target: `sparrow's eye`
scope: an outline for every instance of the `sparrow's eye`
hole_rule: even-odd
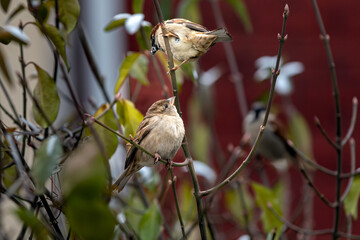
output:
[[[179,38],[175,38],[175,42],[180,42],[180,39]]]
[[[166,110],[169,106],[168,104],[165,104],[164,108],[165,107]]]

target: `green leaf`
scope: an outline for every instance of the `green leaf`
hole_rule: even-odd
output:
[[[132,7],[133,13],[141,13],[143,12],[144,4],[144,0],[133,0]]]
[[[0,2],[1,6],[5,13],[6,13],[10,4],[10,0],[1,0]]]
[[[135,53],[131,53],[127,56],[125,58],[120,68],[119,73],[119,77],[117,81],[117,83],[115,87],[115,93],[116,95],[122,86],[125,80],[128,75],[131,68],[134,63],[141,54],[138,52],[133,52]]]
[[[352,185],[350,190],[344,201],[344,207],[346,215],[350,215],[355,219],[353,220],[357,220],[358,214],[358,208],[360,192],[360,176],[358,175],[354,177]]]
[[[149,81],[147,80],[148,64],[148,60],[146,56],[142,54],[136,59],[136,60],[131,67],[130,72],[129,71],[130,76],[134,78],[144,85],[149,85]]]
[[[152,240],[156,240],[160,233],[160,231],[163,219],[158,205],[157,202],[153,202],[142,217],[139,223],[139,233],[140,239]]]
[[[59,7],[59,15],[60,21],[64,26],[66,30],[67,34],[68,34],[73,31],[77,23],[78,18],[80,13],[80,7],[78,1],[79,0],[60,0],[62,1],[58,1]]]
[[[60,100],[57,91],[56,85],[52,78],[50,77],[48,73],[39,67],[38,65],[34,64],[35,67],[38,74],[38,81],[34,89],[33,94],[42,109],[46,115],[50,123],[54,122],[57,116],[60,104]],[[34,104],[32,109],[34,116],[36,122],[41,126],[45,128],[48,127],[48,124],[38,110]]]
[[[6,58],[3,53],[1,47],[0,49],[0,69],[3,74],[4,75],[6,80],[11,84],[12,82],[12,80],[6,59]]]
[[[52,135],[44,141],[36,152],[35,157],[34,163],[31,169],[31,172],[35,182],[36,190],[37,194],[42,194],[45,190],[45,184],[56,168],[63,153],[61,142],[57,135]]]
[[[193,195],[193,191],[192,186],[187,182],[183,182],[185,183],[182,183],[179,191],[178,192],[179,199],[183,220],[186,222],[190,222],[194,220],[197,216],[196,212],[194,210],[196,207],[196,203]]]
[[[125,197],[129,207],[125,208],[124,214],[125,214],[126,221],[137,234],[139,231],[139,223],[143,216],[143,214],[139,214],[139,212],[144,213],[147,209],[138,194],[134,191],[130,191]]]
[[[110,31],[116,28],[120,27],[124,25],[126,20],[131,16],[131,14],[125,13],[120,13],[122,14],[118,14],[113,17],[110,22],[105,28],[105,31]]]
[[[48,230],[42,222],[30,211],[24,208],[19,208],[16,212],[17,216],[21,219],[24,224],[30,228],[36,239],[41,240],[45,240],[50,239],[49,231]]]
[[[96,132],[106,150],[107,157],[111,157],[117,148],[118,142],[116,135],[112,133],[103,127],[97,124],[93,124],[93,128]],[[111,128],[115,130],[117,127],[116,121],[113,114],[111,110],[107,109],[111,106],[108,104],[103,104],[96,112],[93,117],[98,117],[102,115],[98,120],[98,121]],[[87,128],[85,133],[86,135],[90,135],[93,133],[88,129]],[[104,111],[108,111],[105,113],[104,115]]]
[[[90,140],[82,145],[73,152],[71,154],[68,160],[65,164],[63,174],[64,202],[65,204],[64,209],[71,228],[74,234],[80,239],[96,240],[97,239],[112,239],[116,220],[107,203],[107,174],[104,160],[101,155],[97,144]]]
[[[292,113],[289,120],[289,132],[290,138],[294,143],[295,146],[310,157],[313,155],[312,152],[312,148],[313,144],[312,141],[311,132],[307,123],[301,113],[295,110]]]
[[[202,24],[201,23],[201,13],[199,5],[199,0],[182,0],[179,5],[178,11],[178,15],[183,18],[187,19],[196,23]]]
[[[24,3],[23,5],[22,3],[18,5],[16,9],[15,9],[11,12],[6,20],[6,24],[7,23],[14,17],[19,13],[25,9]]]
[[[42,25],[44,26],[46,33],[56,48],[60,55],[64,61],[67,67],[68,67],[67,59],[66,54],[65,43],[65,39],[61,34],[59,30],[54,26],[47,24]]]
[[[249,220],[250,222],[252,217],[253,201],[249,193],[246,189],[244,184],[240,184],[239,188],[234,188],[230,189],[225,192],[225,205],[226,207],[229,211],[237,220],[241,225],[243,227],[245,227],[245,219],[244,217],[245,211],[243,208],[242,199],[240,199],[243,197],[244,202]],[[243,194],[243,195],[241,198],[241,194]],[[239,189],[241,186],[241,190]]]
[[[236,12],[244,27],[247,33],[249,33],[253,32],[253,28],[251,22],[249,14],[244,1],[242,0],[226,0]]]
[[[189,117],[191,124],[190,123],[191,135],[191,140],[192,148],[194,152],[194,158],[201,161],[205,161],[209,159],[210,139],[210,129],[208,125],[202,120],[202,107],[198,95],[197,95],[190,100],[189,109]]]
[[[118,112],[120,124],[124,126],[125,130],[125,136],[128,137],[131,135],[134,137],[137,129],[139,125],[143,118],[143,115],[137,110],[132,102],[128,100],[124,99],[119,99],[116,106],[117,114]]]
[[[255,194],[255,198],[257,206],[261,208],[262,212],[261,217],[262,223],[266,233],[272,232],[271,231],[276,228],[277,230],[277,235],[275,239],[279,238],[281,230],[283,224],[274,214],[269,208],[268,206],[270,203],[272,207],[276,212],[276,213],[282,216],[281,202],[281,198],[283,190],[281,186],[277,185],[274,189],[270,189],[260,184],[254,183],[251,184]]]

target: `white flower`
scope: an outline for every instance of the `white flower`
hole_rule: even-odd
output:
[[[244,235],[240,236],[237,240],[250,240],[251,239],[249,235]]]
[[[144,14],[138,13],[140,14],[134,14],[128,17],[125,23],[125,28],[130,35],[131,33],[131,35],[135,33],[140,29],[142,22],[144,18]]]
[[[205,163],[200,161],[193,161],[194,168],[196,173],[196,175],[203,177],[211,184],[214,184],[216,180],[216,172]],[[188,171],[187,169],[184,170]]]
[[[140,28],[142,26],[151,26],[151,23],[147,21],[144,21],[144,14],[140,13],[134,14],[132,15],[128,13],[121,13],[116,15],[112,18],[111,22],[121,21],[121,20],[125,21],[124,25],[127,32],[127,33],[131,34],[131,35],[136,33]]]
[[[291,81],[292,77],[303,72],[304,70],[304,65],[300,62],[293,62],[285,63],[283,66],[282,59],[280,59],[280,73],[277,80],[275,87],[275,91],[279,94],[284,95],[288,95],[292,93],[293,89],[293,85]],[[255,66],[259,69],[254,73],[254,78],[258,81],[262,81],[271,78],[271,68],[275,68],[277,56],[263,56],[255,61]]]
[[[199,80],[199,83],[204,86],[209,87],[211,86],[221,77],[222,73],[222,72],[219,67],[214,67],[202,73]]]

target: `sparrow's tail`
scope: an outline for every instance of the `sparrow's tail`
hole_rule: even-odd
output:
[[[217,37],[217,38],[214,43],[219,42],[223,42],[232,41],[232,37],[227,31],[225,28],[219,28],[217,29],[209,32],[206,34],[212,35],[216,35]]]
[[[115,182],[113,183],[112,188],[113,190],[117,190],[118,192],[122,191],[126,184],[132,176],[134,174],[129,173],[129,169],[131,168],[127,167],[129,168],[125,169]]]

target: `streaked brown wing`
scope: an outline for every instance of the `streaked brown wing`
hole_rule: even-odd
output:
[[[133,141],[140,145],[140,144],[145,137],[149,134],[154,127],[157,126],[157,121],[153,121],[150,125],[150,121],[153,117],[157,117],[155,116],[145,116],[143,120],[140,124],[137,130],[135,137]],[[131,145],[131,146],[127,152],[127,156],[126,158],[124,170],[125,169],[131,164],[135,157],[135,155],[138,149],[135,146]]]
[[[167,20],[166,23],[170,23],[183,24],[190,29],[195,31],[202,32],[208,32],[209,30],[205,28],[205,27],[201,25],[190,21],[185,19],[180,18],[176,18],[176,19]]]

